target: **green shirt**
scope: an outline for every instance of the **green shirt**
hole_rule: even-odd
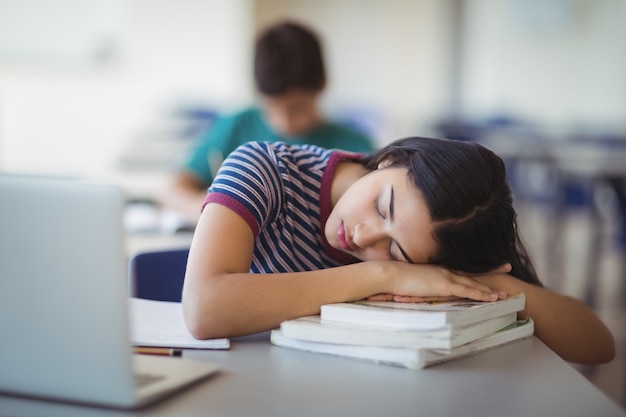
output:
[[[328,122],[300,137],[285,137],[277,134],[267,125],[260,110],[255,108],[250,108],[230,116],[218,119],[200,139],[199,143],[186,165],[186,169],[202,181],[205,186],[210,185],[222,161],[235,149],[240,145],[252,141],[261,141],[266,142],[283,141],[293,144],[310,144],[329,149],[340,149],[355,152],[368,152],[373,150],[373,144],[370,138],[356,131],[337,124]]]

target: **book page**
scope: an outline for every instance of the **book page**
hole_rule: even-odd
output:
[[[229,339],[221,339],[199,340],[194,338],[188,331],[184,323],[181,303],[149,300],[137,298],[129,298],[129,305],[131,316],[131,331],[132,341],[135,346],[161,347],[197,349],[229,349],[230,345]]]

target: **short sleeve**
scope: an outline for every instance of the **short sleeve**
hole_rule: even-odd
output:
[[[204,205],[211,203],[217,203],[230,208],[242,217],[249,225],[256,236],[266,223],[272,221],[278,214],[284,194],[280,172],[276,158],[267,143],[249,142],[240,146],[228,156],[219,170],[204,201]]]

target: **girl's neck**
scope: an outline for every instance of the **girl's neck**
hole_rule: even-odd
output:
[[[330,198],[330,206],[331,212],[336,203],[350,186],[359,179],[369,172],[365,169],[362,164],[356,162],[346,161],[338,164],[332,180]]]

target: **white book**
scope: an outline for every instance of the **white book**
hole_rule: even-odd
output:
[[[132,341],[135,346],[175,348],[182,349],[230,349],[230,340],[226,338],[203,340],[196,339],[188,331],[184,322],[181,302],[175,302],[159,301],[136,298],[129,298],[129,304],[131,315],[131,331]]]
[[[412,369],[420,369],[474,354],[532,336],[534,331],[534,323],[530,318],[522,321],[518,321],[497,332],[464,345],[455,348],[447,352],[424,349],[380,347],[347,345],[312,342],[288,338],[283,335],[281,330],[272,330],[271,335],[271,341],[274,345],[288,348],[349,358]]]
[[[524,293],[493,302],[482,302],[465,299],[446,302],[401,303],[397,302],[358,301],[346,303],[328,304],[321,306],[321,316],[322,320],[364,325],[370,325],[402,329],[412,329],[416,330],[435,329],[449,325],[461,327],[524,309],[525,301]]]
[[[303,317],[286,321],[281,324],[281,331],[285,337],[313,342],[322,342],[339,344],[394,347],[405,347],[448,350],[467,343],[493,333],[515,322],[518,314],[514,312],[463,327],[456,327],[448,324],[437,329],[427,330],[398,329],[386,327],[359,325],[322,320],[319,315]]]

